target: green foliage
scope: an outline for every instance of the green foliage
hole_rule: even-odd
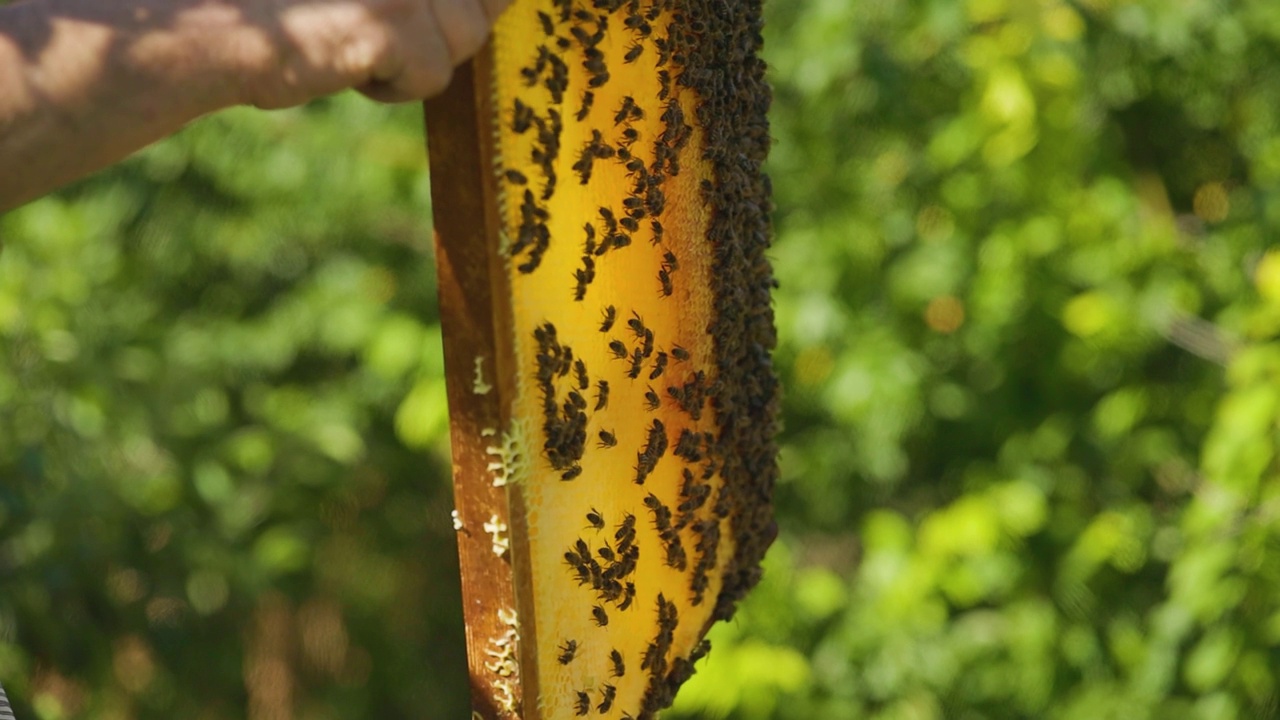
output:
[[[420,111],[381,108],[352,96],[289,112],[233,111],[209,118],[105,174],[0,219],[0,477],[0,679],[18,702],[20,717],[218,718],[275,716],[273,702],[313,718],[466,715],[467,687],[453,539],[443,387]],[[281,680],[269,668],[284,668],[285,699],[271,695]],[[429,410],[400,418],[399,408],[416,404]]]
[[[1261,0],[1229,3],[804,0],[772,3],[766,42],[775,88],[779,364],[786,386],[779,543],[738,619],[713,630],[714,649],[670,715],[693,718],[1280,718],[1280,471],[1280,253],[1272,244],[1280,215],[1280,6]],[[230,718],[270,715],[274,673],[285,672],[296,717],[466,717],[466,682],[449,505],[446,425],[419,113],[343,97],[284,113],[238,110],[207,119],[111,171],[0,219],[0,678],[29,717]]]
[[[1280,661],[1276,443],[1280,406],[1280,253],[1270,249],[1280,192],[1276,170],[1280,8],[1260,1],[1216,7],[1152,3],[846,2],[774,3],[768,39],[775,85],[778,301],[787,420],[781,502],[785,536],[765,582],[678,705],[683,717],[798,718],[1219,718],[1280,716]],[[781,668],[802,652],[808,668],[770,684],[740,668],[758,656],[761,636],[771,639]]]

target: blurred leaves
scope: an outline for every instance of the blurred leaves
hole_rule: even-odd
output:
[[[775,87],[778,309],[786,402],[780,504],[784,535],[760,592],[748,600],[739,635],[726,636],[680,703],[680,716],[891,718],[1280,717],[1277,611],[1276,528],[1280,273],[1271,245],[1280,191],[1274,170],[1280,88],[1279,10],[1262,1],[1195,7],[1142,2],[832,2],[773,3],[766,37]],[[737,669],[740,654],[783,613],[792,619],[780,666],[799,648],[808,659],[811,682],[753,700],[730,688],[768,686]],[[844,594],[826,593],[818,613],[803,576],[843,578]]]
[[[387,108],[345,96],[284,113],[233,110],[207,119],[101,175],[0,219],[0,475],[0,678],[18,702],[22,717],[260,717],[280,711],[294,717],[455,717],[465,714],[467,699],[442,393],[431,393],[407,432],[397,435],[400,407],[417,387],[443,384],[420,111],[412,107]]]

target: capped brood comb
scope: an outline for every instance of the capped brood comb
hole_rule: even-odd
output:
[[[461,559],[475,712],[479,718],[648,718],[667,705],[707,648],[704,635],[759,579],[759,563],[774,536],[771,496],[777,472],[774,441],[777,385],[769,355],[775,344],[768,260],[770,187],[760,168],[769,145],[766,113],[770,99],[760,58],[760,0],[516,0],[496,24],[491,44],[427,108]]]

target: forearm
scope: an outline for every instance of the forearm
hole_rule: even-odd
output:
[[[97,0],[32,0],[0,8],[0,212],[114,162],[175,130],[192,119],[241,101],[234,60],[256,41],[250,30],[225,31],[228,26],[246,27],[235,7],[216,0],[117,2]],[[211,39],[237,43],[237,48],[218,47]]]
[[[443,90],[455,66],[480,49],[494,20],[510,0],[128,0],[28,0],[0,8],[0,212],[107,165],[172,132],[196,117],[240,102],[264,108],[289,107],[351,87],[382,101],[418,100]]]

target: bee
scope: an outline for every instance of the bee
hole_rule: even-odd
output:
[[[649,493],[643,502],[653,513],[655,517],[655,525],[660,532],[669,528],[670,510],[655,494]]]
[[[554,35],[554,24],[551,16],[544,12],[540,11],[537,14],[543,30],[546,35]]]
[[[599,213],[605,225],[607,232],[611,234],[616,231],[617,225],[617,221],[612,211],[606,207],[599,207]]]
[[[696,486],[697,492],[679,505],[677,509],[681,514],[690,513],[700,508],[706,501],[709,490],[708,486],[703,485],[701,486]]]
[[[648,645],[642,657],[641,670],[648,669],[657,665],[662,659],[662,655],[665,655],[665,650],[659,646],[659,642],[653,642]]]
[[[575,390],[571,390],[568,394],[568,404],[573,407],[579,410],[585,410],[588,404],[582,394]]]
[[[666,601],[662,593],[659,593],[658,602],[659,627],[662,632],[661,635],[669,638],[670,634],[678,625],[678,611],[674,603]]]
[[[588,184],[592,175],[593,164],[596,156],[591,145],[586,145],[580,152],[578,158],[572,166],[572,170],[579,175],[580,184],[584,185]]]
[[[595,89],[599,88],[607,84],[610,78],[610,75],[607,70],[604,70],[593,74],[588,83],[588,87]]]
[[[661,66],[666,65],[670,59],[671,51],[671,43],[669,39],[659,37],[654,40],[654,44],[658,51],[658,59],[656,65]],[[667,84],[669,85],[669,79]]]
[[[617,444],[616,436],[611,432],[603,429],[598,432],[599,442],[598,447],[602,449],[615,447]]]
[[[664,233],[664,229],[660,221],[654,218],[651,222],[651,227],[653,234],[652,244],[656,246],[662,243]]]
[[[629,145],[637,141],[639,137],[639,131],[632,127],[627,127],[622,132],[622,141],[624,145]]]
[[[616,308],[612,305],[608,305],[603,311],[603,318],[599,329],[601,333],[610,331],[616,319]]]
[[[566,665],[575,658],[578,647],[577,641],[573,640],[568,640],[564,645],[560,646],[560,654],[557,659],[561,665]]]
[[[591,35],[587,33],[586,29],[576,25],[570,28],[570,32],[579,43],[590,48],[594,45]]]
[[[666,368],[668,361],[668,357],[667,353],[663,351],[659,351],[656,357],[653,369],[649,376],[649,380],[655,380],[662,375]]]
[[[688,361],[690,358],[690,353],[684,348],[678,345],[671,348],[671,356],[675,358],[678,361]]]
[[[664,423],[660,420],[654,419],[648,431],[647,444],[647,448],[653,448],[654,452],[659,456],[665,453],[668,443]]]
[[[632,513],[626,513],[615,534],[615,540],[621,542],[625,537],[634,536],[636,519]]]
[[[624,63],[631,63],[637,60],[643,52],[643,45],[637,42],[632,44],[623,57]]]
[[[571,481],[581,476],[583,471],[581,465],[574,465],[561,474],[561,481]]]
[[[658,96],[659,100],[667,100],[669,97],[672,84],[669,71],[664,69],[658,71],[658,73],[660,88]]]
[[[528,181],[526,176],[518,170],[513,169],[509,169],[504,172],[504,174],[507,180],[512,183],[518,185],[525,185]]]
[[[625,27],[641,32],[642,36],[646,36],[651,32],[651,28],[643,16],[639,14],[628,16],[624,22]]]
[[[583,360],[579,358],[574,361],[575,372],[580,390],[586,390],[590,384],[585,365]]]
[[[639,227],[639,223],[635,218],[628,216],[624,216],[618,220],[620,225],[628,231],[633,233],[638,231]]]
[[[588,90],[583,93],[580,107],[576,114],[576,119],[581,122],[585,120],[589,114],[594,101],[594,92]]]
[[[643,339],[646,331],[646,328],[640,316],[633,310],[633,315],[627,322],[628,326],[636,336],[637,339]]]
[[[584,716],[588,714],[590,710],[591,701],[588,692],[578,691],[576,695],[575,711],[577,716]]]
[[[609,349],[616,359],[622,359],[627,357],[628,353],[625,345],[622,341],[614,339],[609,344]]]
[[[597,550],[597,554],[606,562],[613,562],[616,560],[616,556],[613,550],[606,544]]]
[[[602,514],[597,509],[593,508],[585,515],[591,527],[598,531],[604,528],[605,523]]]
[[[612,676],[616,678],[624,677],[625,671],[625,667],[622,655],[616,648],[610,651],[610,659],[612,666]]]
[[[599,605],[595,605],[592,609],[593,622],[595,623],[597,627],[603,627],[608,625],[609,619],[607,614],[603,607]]]
[[[513,133],[522,134],[527,131],[532,127],[534,120],[534,113],[532,108],[526,105],[521,100],[517,99],[514,102],[512,126]]]
[[[629,196],[623,200],[623,206],[628,209],[638,209],[644,206],[644,201],[642,198],[634,196]]]
[[[669,297],[673,294],[674,288],[670,272],[665,269],[661,269],[658,274],[658,278],[660,283],[662,297]]]
[[[643,368],[645,356],[640,348],[636,348],[633,353],[631,360],[631,365],[627,373],[628,377],[633,380],[639,377]]]
[[[599,411],[607,407],[609,395],[609,384],[607,380],[599,380],[597,383],[597,398],[594,410]]]
[[[643,356],[647,358],[653,354],[654,344],[654,335],[652,331],[647,328],[644,333],[643,342]]]
[[[639,120],[644,118],[643,111],[635,102],[631,96],[624,96],[621,107],[615,115],[614,120],[615,124],[620,124],[632,118]]]
[[[666,565],[682,572],[687,569],[687,556],[685,551],[677,536],[674,541],[666,546],[667,557],[665,561]]]
[[[602,699],[597,707],[597,711],[602,714],[609,712],[613,704],[616,694],[616,690],[614,686],[605,683],[602,690]]]
[[[584,299],[587,286],[594,281],[596,275],[595,268],[595,261],[591,254],[594,249],[592,240],[587,241],[586,251],[582,257],[583,267],[575,270],[575,277],[578,281],[578,290],[576,300],[580,301]]]
[[[690,462],[699,462],[702,458],[702,454],[699,448],[702,441],[702,434],[683,429],[674,449],[674,454]],[[685,468],[684,473],[687,488],[693,479],[692,474],[689,470]]]
[[[631,605],[635,596],[635,587],[633,582],[626,582],[626,589],[623,594],[623,598],[621,602],[617,604],[617,609],[620,611],[626,611]],[[620,670],[617,674],[619,678],[622,674]]]
[[[650,385],[644,396],[646,401],[646,406],[647,410],[652,411],[656,410],[660,405],[660,398]]]

